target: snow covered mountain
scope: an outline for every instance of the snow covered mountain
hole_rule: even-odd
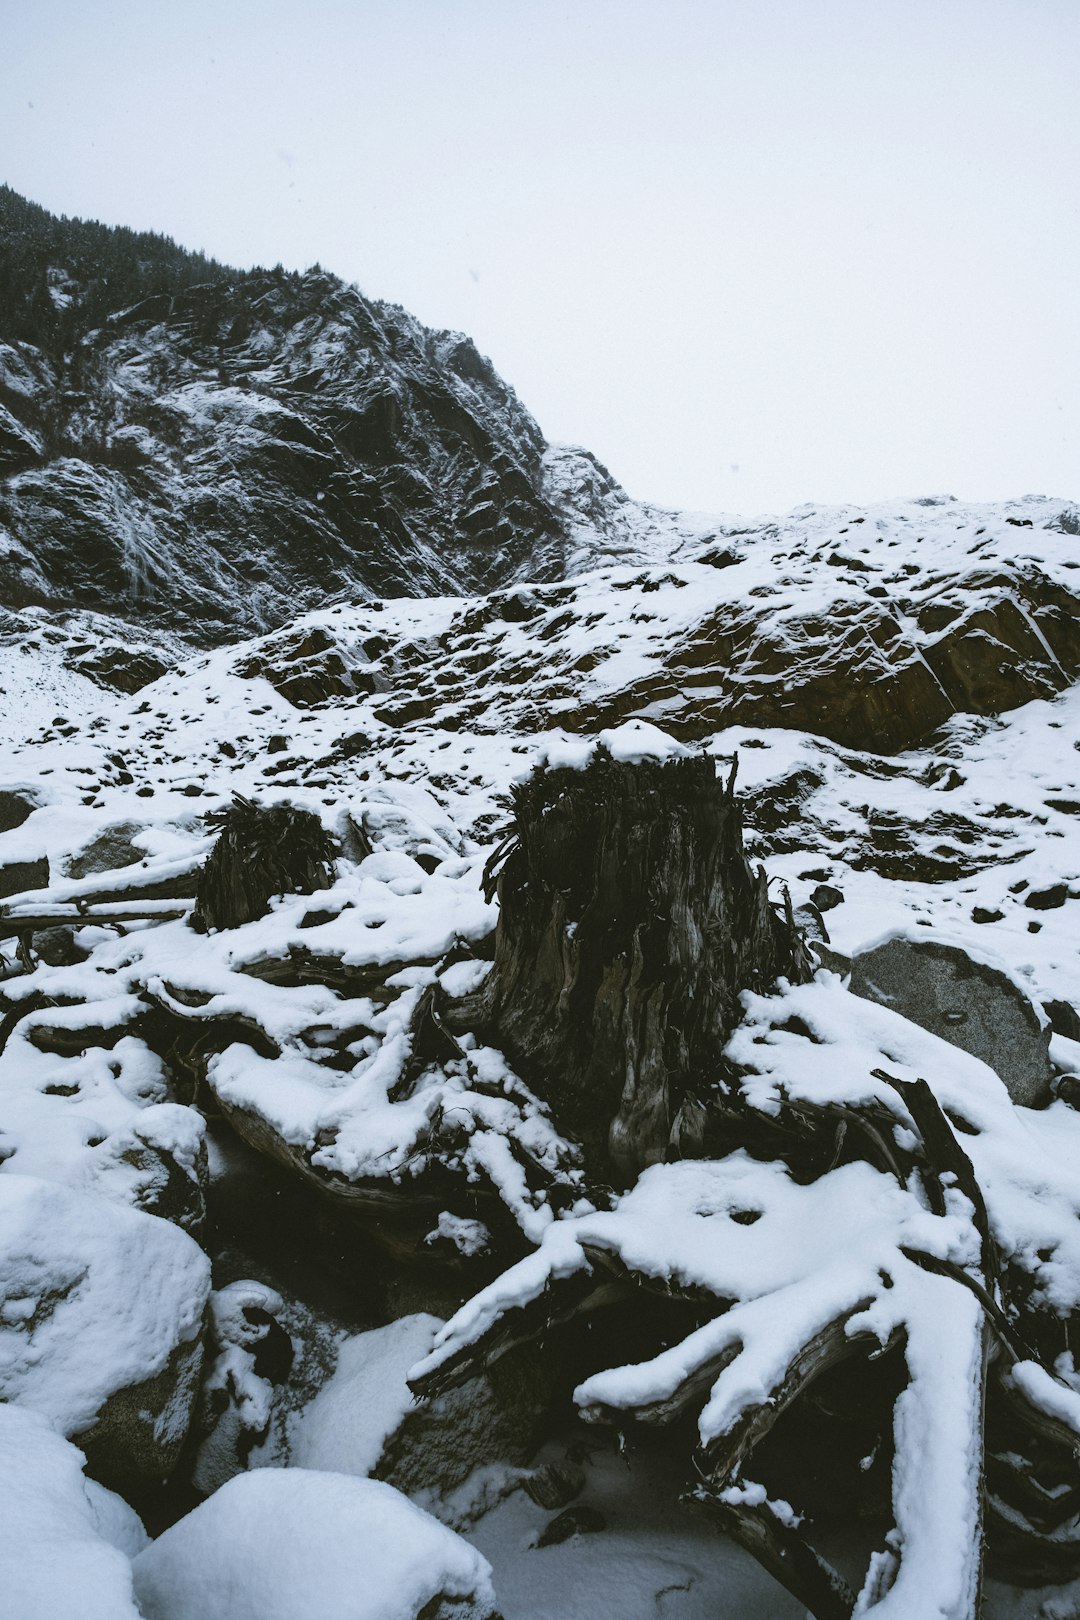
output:
[[[670,518],[638,509],[587,452],[551,450],[534,420],[471,342],[460,334],[430,331],[399,307],[375,302],[323,270],[231,272],[158,239],[55,218],[0,189],[0,595],[5,605],[92,609],[181,632],[199,644],[264,628],[331,599],[483,590],[521,578],[557,578],[607,553],[638,555],[655,528],[670,528]]]

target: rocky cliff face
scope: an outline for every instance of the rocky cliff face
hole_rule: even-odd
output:
[[[92,609],[171,629],[204,643],[265,628],[336,597],[417,596],[488,589],[521,577],[555,578],[608,552],[639,557],[657,523],[635,506],[591,456],[550,451],[534,419],[465,336],[429,330],[397,306],[376,303],[317,267],[300,276],[279,270],[233,273],[158,239],[53,218],[4,190],[0,197],[0,589],[5,605]]]

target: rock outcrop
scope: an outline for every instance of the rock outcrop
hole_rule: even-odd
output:
[[[853,958],[850,987],[855,994],[885,1006],[985,1062],[1000,1076],[1015,1103],[1032,1108],[1049,1102],[1053,1071],[1048,1051],[1049,1033],[1032,1001],[1009,974],[971,956],[966,950],[934,939],[917,939],[903,934],[880,943]]]

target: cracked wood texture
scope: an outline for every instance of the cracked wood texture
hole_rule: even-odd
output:
[[[703,756],[627,764],[599,749],[586,768],[541,768],[514,791],[515,835],[499,877],[500,913],[494,967],[483,993],[483,1021],[523,1075],[549,1103],[560,1128],[580,1139],[596,1172],[626,1185],[646,1165],[664,1159],[675,1146],[684,1156],[712,1084],[720,1073],[722,1047],[741,1015],[740,992],[766,989],[781,976],[798,981],[809,978],[810,966],[797,930],[770,902],[764,870],[752,871],[743,851],[742,815],[730,780],[719,780],[714,759]]]

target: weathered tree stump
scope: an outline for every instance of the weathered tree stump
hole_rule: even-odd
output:
[[[236,927],[265,915],[272,896],[290,893],[308,893],[331,886],[333,850],[330,838],[315,813],[289,805],[260,806],[238,795],[220,818],[220,835],[201,873],[191,925],[197,931]]]
[[[644,1166],[692,1144],[724,1044],[740,1015],[740,992],[765,989],[782,976],[801,983],[811,967],[794,924],[771,905],[764,870],[752,871],[743,851],[742,818],[731,780],[720,781],[714,760],[705,756],[625,764],[599,749],[585,769],[541,768],[514,792],[515,834],[497,881],[501,905],[493,970],[482,993],[481,1022],[550,1107],[560,1129],[578,1137],[596,1168],[604,1165],[626,1182]]]

